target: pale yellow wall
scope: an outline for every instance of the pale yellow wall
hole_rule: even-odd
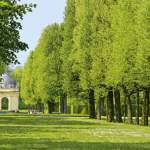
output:
[[[19,100],[18,102],[19,98],[19,90],[17,89],[0,89],[0,112],[2,109],[1,104],[2,102],[2,98],[6,97],[6,99],[7,97],[9,102],[8,107],[8,111],[18,111],[19,110],[18,105],[19,107]]]

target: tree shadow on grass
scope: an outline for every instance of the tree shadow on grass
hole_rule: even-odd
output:
[[[11,139],[1,139],[0,142],[0,150],[149,150],[150,148],[150,143],[119,143],[101,142],[86,142],[68,141],[52,141],[49,139],[42,139],[24,138],[17,138],[13,139],[13,138]]]
[[[68,120],[67,118],[54,118],[38,117],[25,117],[22,116],[18,117],[0,117],[0,120],[1,124],[16,125],[95,125],[100,123],[98,122],[91,122],[87,121],[87,119],[86,118],[81,120],[77,120],[71,119]]]
[[[64,131],[73,132],[71,131],[75,132],[81,129],[93,129],[95,126],[96,124],[96,127],[100,125],[99,122],[88,122],[90,121],[86,119],[80,120],[75,120],[64,118],[60,119],[56,118],[51,119],[43,117],[22,117],[24,116],[16,117],[12,117],[9,116],[5,117],[0,117],[0,134],[3,135],[7,135],[7,134],[12,136],[20,133],[21,135],[26,134],[33,133],[35,134],[39,132],[42,133],[49,133],[47,132],[54,133],[54,132],[57,133],[58,132],[64,134]],[[101,124],[102,127],[106,126],[106,124]],[[108,124],[107,125],[108,127]]]

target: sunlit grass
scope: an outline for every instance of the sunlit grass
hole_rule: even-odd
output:
[[[25,116],[19,115],[15,116],[11,115],[0,115],[0,150],[30,150],[34,149],[45,150],[110,150],[108,149],[117,150],[150,150],[150,127],[145,127],[133,125],[120,124],[114,123],[108,123],[103,120],[103,121],[96,120],[84,118],[62,118],[58,115],[55,117],[54,115],[50,116],[33,116],[23,115]]]

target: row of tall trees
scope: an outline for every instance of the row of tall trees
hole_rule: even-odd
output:
[[[103,114],[104,107],[106,106],[106,110],[107,120],[110,122],[114,121],[119,122],[123,122],[123,115],[125,122],[127,114],[128,123],[133,123],[133,97],[135,97],[134,101],[136,101],[136,123],[139,124],[139,116],[140,104],[142,104],[143,124],[148,126],[149,106],[149,92],[150,84],[149,80],[150,72],[150,54],[149,47],[150,43],[149,30],[150,14],[149,16],[150,0],[141,1],[137,0],[68,0],[65,12],[64,22],[61,25],[55,24],[48,26],[44,31],[35,50],[30,55],[26,64],[25,64],[21,86],[22,97],[29,102],[47,103],[49,108],[50,113],[52,110],[53,102],[60,99],[61,108],[61,112],[66,113],[67,109],[66,105],[67,101],[67,97],[72,97],[86,99],[88,100],[89,114],[91,118],[96,118],[96,113],[99,120]],[[96,111],[95,106],[97,106],[97,113]]]

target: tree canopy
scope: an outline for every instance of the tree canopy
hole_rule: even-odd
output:
[[[18,0],[1,0],[0,3],[0,43],[0,68],[2,68],[2,66],[7,65],[11,63],[18,63],[17,57],[16,54],[20,51],[26,50],[28,47],[28,45],[20,40],[20,37],[19,30],[23,29],[22,28],[22,24],[21,26],[20,20],[22,20],[24,15],[28,12],[32,11],[32,8],[36,6],[32,4],[26,5],[28,4],[20,4]]]

